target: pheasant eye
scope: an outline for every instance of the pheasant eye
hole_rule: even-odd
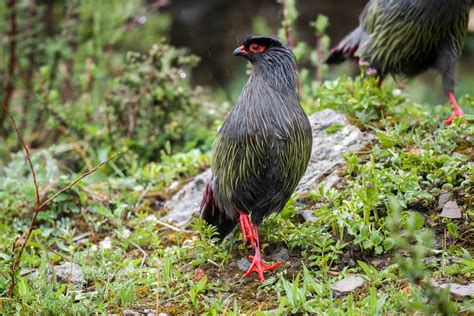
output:
[[[260,53],[264,51],[265,49],[265,47],[261,45],[256,44],[252,44],[250,47],[250,51],[254,53]]]

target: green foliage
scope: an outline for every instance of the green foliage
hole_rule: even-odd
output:
[[[389,224],[392,232],[395,245],[399,250],[409,253],[407,257],[403,256],[400,252],[397,252],[395,258],[398,264],[402,276],[407,278],[414,288],[413,295],[407,307],[414,311],[420,311],[429,314],[452,315],[456,312],[454,304],[450,300],[448,289],[441,289],[434,286],[431,281],[431,275],[425,268],[423,260],[429,253],[433,246],[434,233],[431,230],[423,229],[423,218],[417,213],[410,213],[405,223],[400,222],[402,217],[400,211],[401,206],[394,198],[389,201],[391,212],[389,219]]]
[[[162,186],[170,185],[172,182],[182,178],[186,178],[196,174],[196,173],[209,163],[209,158],[207,154],[203,154],[200,150],[196,149],[183,153],[184,152],[169,155],[164,152],[162,154],[162,161],[159,163],[151,162],[142,167],[137,167],[134,173],[134,176],[138,182],[145,183],[149,185],[154,185],[158,188]]]
[[[169,15],[160,11],[162,4],[148,6],[137,1],[125,3],[115,0],[98,4],[88,1],[78,1],[43,3],[29,0],[14,1],[18,34],[10,35],[8,26],[2,30],[2,47],[7,48],[13,40],[18,40],[15,58],[13,78],[5,78],[11,57],[7,49],[2,50],[2,60],[6,61],[0,68],[3,81],[12,83],[14,94],[8,105],[14,114],[27,141],[34,146],[50,146],[54,143],[71,143],[75,152],[65,151],[60,158],[70,160],[75,172],[85,166],[91,168],[90,161],[118,150],[126,153],[114,170],[122,169],[122,175],[135,163],[159,161],[166,148],[168,154],[199,148],[206,150],[210,149],[212,130],[215,119],[215,107],[201,88],[192,88],[189,83],[190,72],[199,62],[198,58],[168,44],[162,40],[170,23]],[[0,117],[0,134],[7,139],[6,145],[0,145],[1,163],[5,161],[9,150],[18,148],[15,135],[1,112]],[[8,22],[10,10],[2,5],[1,16]],[[135,41],[139,33],[140,41]]]
[[[207,278],[205,275],[203,278],[195,283],[190,281],[191,285],[189,292],[190,298],[193,307],[197,312],[199,309],[199,298],[200,294],[204,292],[207,282]]]
[[[381,89],[376,87],[376,79],[360,76],[354,79],[343,76],[333,81],[326,81],[320,84],[304,85],[303,104],[305,108],[310,110],[330,108],[336,109],[355,117],[362,125],[366,125],[380,119],[389,113],[393,115],[403,112],[404,118],[414,119],[419,118],[421,113],[418,111],[419,105],[414,105],[412,102],[408,103],[405,96],[401,94],[399,90],[390,90],[392,87]]]
[[[21,0],[16,7],[20,29],[15,91],[11,106],[27,141],[49,149],[36,151],[31,155],[44,199],[116,150],[125,154],[60,197],[39,214],[36,227],[22,257],[13,298],[6,297],[11,278],[12,244],[29,228],[35,196],[30,172],[22,153],[7,154],[19,148],[9,124],[0,125],[0,132],[7,135],[0,148],[0,310],[6,314],[118,314],[126,310],[159,309],[170,314],[236,315],[245,314],[267,315],[273,309],[277,314],[366,315],[425,313],[432,314],[473,313],[472,299],[456,302],[450,300],[448,291],[436,288],[431,281],[473,282],[474,270],[471,236],[474,229],[472,147],[474,131],[469,117],[446,127],[440,123],[450,109],[445,105],[436,107],[415,103],[388,81],[379,89],[374,78],[349,78],[345,76],[329,82],[327,68],[322,62],[331,42],[326,34],[328,19],[321,15],[311,23],[315,36],[315,46],[296,40],[297,1],[284,1],[283,39],[293,40],[295,54],[300,62],[301,99],[308,114],[328,107],[345,113],[364,133],[374,135],[371,145],[357,153],[346,154],[339,185],[331,188],[320,187],[304,196],[295,196],[280,214],[271,216],[261,225],[262,253],[266,261],[273,251],[288,247],[290,258],[262,284],[253,279],[243,279],[236,264],[248,251],[237,232],[220,242],[215,229],[197,218],[189,231],[166,226],[156,219],[163,214],[162,205],[184,182],[208,166],[210,144],[222,117],[215,105],[222,96],[210,96],[190,84],[190,73],[199,59],[159,39],[172,21],[165,12],[145,13],[140,2],[104,1],[34,2],[35,16],[27,20],[33,1]],[[50,273],[52,266],[72,261],[83,269],[84,285],[61,281]],[[436,209],[441,192],[449,191],[462,209],[463,220],[441,219]],[[346,296],[338,296],[330,287],[350,274],[361,274],[367,283]],[[271,29],[262,17],[253,21],[257,33],[269,33]],[[474,99],[470,95],[459,99],[467,113],[473,112]],[[344,132],[344,128],[335,124],[324,131],[328,136]],[[53,25],[41,17],[53,2]],[[302,222],[300,212],[313,212],[314,222]],[[147,16],[144,28],[136,27],[136,16]],[[0,15],[7,21],[5,3],[0,3]],[[9,25],[1,24],[0,33],[5,34]],[[7,47],[10,40],[7,35],[0,40]],[[5,65],[0,66],[0,76],[5,79]]]
[[[196,260],[190,264],[195,265],[199,265],[209,261],[216,262],[222,266],[230,261],[230,257],[228,253],[223,249],[219,239],[216,227],[212,226],[208,224],[204,221],[200,219],[195,219],[193,223],[193,229],[199,233],[200,239],[195,242]]]
[[[198,147],[209,148],[210,131],[208,127],[212,126],[213,116],[208,114],[211,108],[205,105],[201,89],[190,89],[188,82],[188,70],[199,62],[196,56],[188,56],[184,49],[177,49],[164,43],[152,46],[148,54],[129,53],[127,57],[124,72],[115,81],[114,87],[110,93],[107,101],[108,125],[108,133],[111,143],[119,148],[123,146],[131,150],[143,159],[148,160],[156,159],[160,151],[167,146],[173,150],[182,149],[187,150]]]

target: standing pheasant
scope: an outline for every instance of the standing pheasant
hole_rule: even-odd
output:
[[[330,64],[336,64],[348,59],[355,59],[369,64],[368,73],[377,73],[381,83],[386,75],[390,74],[411,77],[418,75],[429,69],[435,69],[442,75],[444,94],[448,96],[453,107],[454,113],[449,119],[445,120],[445,124],[451,124],[456,117],[464,115],[456,100],[454,92],[456,63],[461,53],[468,27],[469,15],[471,0],[369,0],[360,18],[360,25],[340,42],[331,52],[326,62]]]
[[[250,257],[252,264],[244,276],[256,271],[260,279],[264,281],[264,271],[276,268],[281,262],[270,265],[265,264],[261,258],[258,226],[264,217],[274,212],[280,212],[288,201],[305,171],[309,161],[312,147],[312,133],[310,123],[299,102],[297,94],[297,79],[294,56],[291,51],[276,39],[268,37],[248,37],[234,52],[234,56],[242,56],[252,63],[253,70],[236,104],[226,117],[214,143],[211,161],[212,177],[206,188],[201,207],[201,218],[216,227],[222,239],[229,234],[239,222],[244,240],[249,240],[250,244],[255,250],[255,255]]]

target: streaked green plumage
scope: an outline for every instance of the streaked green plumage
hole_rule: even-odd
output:
[[[370,65],[371,70],[375,70],[381,79],[390,74],[412,77],[431,69],[438,71],[442,75],[444,94],[449,95],[458,116],[462,113],[454,99],[455,74],[456,62],[461,54],[468,25],[471,0],[370,0],[361,15],[359,26],[343,39],[331,52],[326,61],[329,64],[339,63],[347,59],[354,59],[366,62]]]
[[[359,49],[356,54],[364,60],[368,61],[383,74],[391,73],[402,74],[407,73],[407,65],[412,65],[409,72],[419,72],[420,65],[429,62],[433,62],[444,44],[448,46],[456,56],[460,56],[466,35],[469,16],[470,0],[432,0],[428,1],[398,0],[372,0],[367,8],[363,20],[364,31],[369,34],[369,38]]]
[[[312,135],[310,123],[299,103],[297,95],[297,80],[293,53],[277,41],[263,36],[246,40],[260,43],[266,47],[265,53],[247,57],[253,63],[253,71],[244,88],[236,104],[226,117],[224,123],[217,136],[213,147],[211,167],[213,175],[204,198],[201,216],[209,222],[221,228],[221,235],[225,236],[237,223],[240,211],[250,213],[253,224],[258,225],[267,214],[280,211],[290,198],[307,167],[312,149]]]

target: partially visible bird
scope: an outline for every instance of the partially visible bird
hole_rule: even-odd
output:
[[[241,46],[235,49],[234,56],[242,56],[251,62],[253,70],[236,104],[227,115],[214,143],[211,161],[212,177],[206,187],[201,207],[201,218],[216,227],[222,239],[227,235],[240,223],[244,240],[250,242],[250,246],[255,248],[255,255],[250,257],[252,264],[244,276],[256,271],[260,279],[264,281],[264,271],[276,268],[281,262],[270,265],[265,264],[261,258],[258,228],[264,217],[272,213],[281,211],[291,196],[304,173],[309,162],[312,146],[312,133],[309,121],[300,105],[297,93],[298,78],[295,69],[295,58],[291,51],[278,40],[270,37],[247,37]]]
[[[348,59],[355,59],[369,64],[368,74],[375,73],[379,76],[381,83],[385,76],[389,74],[410,77],[418,75],[429,69],[436,69],[442,76],[444,92],[449,98],[452,103],[454,114],[444,122],[449,125],[457,117],[464,115],[456,100],[454,92],[456,62],[461,54],[468,27],[471,0],[369,0],[360,18],[360,25],[342,40],[331,52],[326,61],[329,64],[336,64]]]

